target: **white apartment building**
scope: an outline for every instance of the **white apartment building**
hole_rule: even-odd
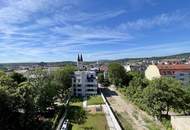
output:
[[[146,70],[145,73],[146,78],[150,80],[154,79],[155,78],[159,78],[163,76],[171,77],[176,78],[176,79],[181,81],[184,84],[190,84],[190,64],[177,64],[167,65],[169,64],[165,65],[160,64],[158,65],[149,65]]]
[[[72,89],[73,95],[78,96],[85,96],[96,95],[97,93],[97,89],[98,85],[96,77],[96,72],[94,71],[87,71],[83,69],[83,65],[82,54],[80,58],[78,55],[77,68],[78,66],[78,71],[76,71],[75,70],[74,75],[72,79]]]

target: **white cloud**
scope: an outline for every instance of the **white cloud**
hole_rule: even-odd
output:
[[[170,13],[172,14],[166,13],[165,13],[155,16],[151,18],[145,18],[143,19],[141,18],[135,21],[127,22],[119,25],[119,28],[122,29],[133,29],[137,30],[144,29],[148,29],[156,27],[172,25],[178,23],[183,23],[184,21],[184,20],[188,19],[189,14],[187,13],[183,13],[179,11],[174,12],[176,13]]]

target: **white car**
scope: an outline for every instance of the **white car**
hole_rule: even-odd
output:
[[[69,120],[68,119],[64,121],[62,125],[61,130],[68,130]]]

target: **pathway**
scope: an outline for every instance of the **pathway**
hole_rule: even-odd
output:
[[[152,120],[150,116],[149,116],[144,112],[140,110],[139,110],[132,104],[123,99],[121,94],[120,93],[116,91],[114,87],[110,87],[110,88],[103,89],[103,92],[105,96],[109,102],[112,108],[115,112],[120,113],[123,118],[126,119],[130,119],[130,123],[131,123],[133,128],[136,130],[148,130],[148,128],[146,128],[146,123],[143,118],[144,117],[148,118],[148,119]]]

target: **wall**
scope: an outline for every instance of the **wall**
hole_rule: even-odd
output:
[[[174,130],[190,130],[190,116],[171,116],[171,123]]]

